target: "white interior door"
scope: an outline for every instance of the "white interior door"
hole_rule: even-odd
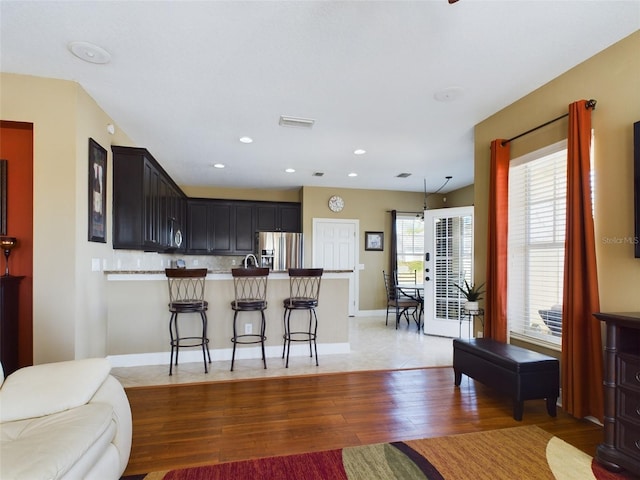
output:
[[[425,313],[424,333],[433,335],[468,338],[470,334],[469,318],[465,315],[463,305],[466,300],[455,286],[465,281],[472,283],[473,277],[473,207],[459,207],[425,211],[424,225],[425,231]]]
[[[357,310],[358,286],[358,276],[356,275],[357,251],[359,224],[359,220],[329,219],[323,219],[313,218],[312,263],[314,268],[322,268],[330,270],[353,270],[349,285],[349,315],[353,316]]]

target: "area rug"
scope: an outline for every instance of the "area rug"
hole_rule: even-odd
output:
[[[603,469],[588,455],[536,426],[524,426],[490,431],[415,440],[360,446],[310,453],[290,455],[149,473],[145,476],[123,477],[130,480],[137,478],[148,480],[202,480],[245,479],[278,480],[292,479],[301,480],[459,480],[464,479],[483,480],[512,479],[559,480],[625,480],[635,478],[624,474],[614,474]]]

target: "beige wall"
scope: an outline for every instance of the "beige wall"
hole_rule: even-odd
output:
[[[489,148],[492,139],[509,138],[567,112],[569,104],[577,100],[594,98],[599,102],[591,117],[594,131],[595,177],[595,230],[601,307],[602,311],[639,311],[640,260],[633,257],[634,246],[628,242],[634,238],[633,207],[633,163],[632,124],[640,119],[640,31],[637,32],[579,65],[477,125],[475,131],[475,204],[476,226],[475,233],[476,283],[485,281],[486,265],[487,213],[490,153]],[[567,123],[566,119],[511,143],[511,153],[513,158],[566,137]]]
[[[88,219],[88,138],[92,137],[108,151],[108,180],[111,174],[111,143],[131,142],[119,132],[113,137],[106,132],[106,125],[113,122],[84,91],[78,83],[2,73],[0,77],[0,119],[34,123],[34,262],[33,301],[34,363],[105,355],[106,307],[104,303],[105,280],[102,272],[91,272],[91,257],[104,258],[110,255],[110,213],[108,208],[108,244],[100,244],[87,242]]]
[[[444,203],[447,207],[451,207],[472,206],[475,200],[474,195],[474,184],[467,186],[451,192],[450,192],[443,196]]]
[[[346,219],[358,219],[360,228],[359,263],[365,267],[359,271],[359,310],[374,310],[386,308],[386,297],[382,277],[382,270],[389,271],[389,260],[390,211],[422,212],[424,197],[422,193],[410,192],[314,187],[303,187],[302,197],[303,219],[303,232],[312,232],[313,218]],[[364,235],[366,231],[384,231],[384,248],[382,252],[364,250]],[[328,209],[328,199],[333,195],[339,195],[345,200],[345,207],[341,212],[335,213]],[[305,252],[305,264],[311,265],[312,245],[311,234],[305,234],[304,248]],[[428,203],[429,208],[438,208],[442,205],[440,196],[431,196]]]

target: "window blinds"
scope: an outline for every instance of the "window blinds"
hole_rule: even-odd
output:
[[[566,206],[566,140],[514,160],[510,163],[509,178],[509,210],[507,312],[510,335],[525,337],[543,344],[549,343],[557,345],[561,344],[561,334]]]

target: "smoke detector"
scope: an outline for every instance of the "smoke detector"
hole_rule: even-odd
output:
[[[110,62],[111,56],[109,52],[98,46],[87,42],[75,41],[68,44],[69,51],[77,57],[87,62],[97,64],[105,64]]]

